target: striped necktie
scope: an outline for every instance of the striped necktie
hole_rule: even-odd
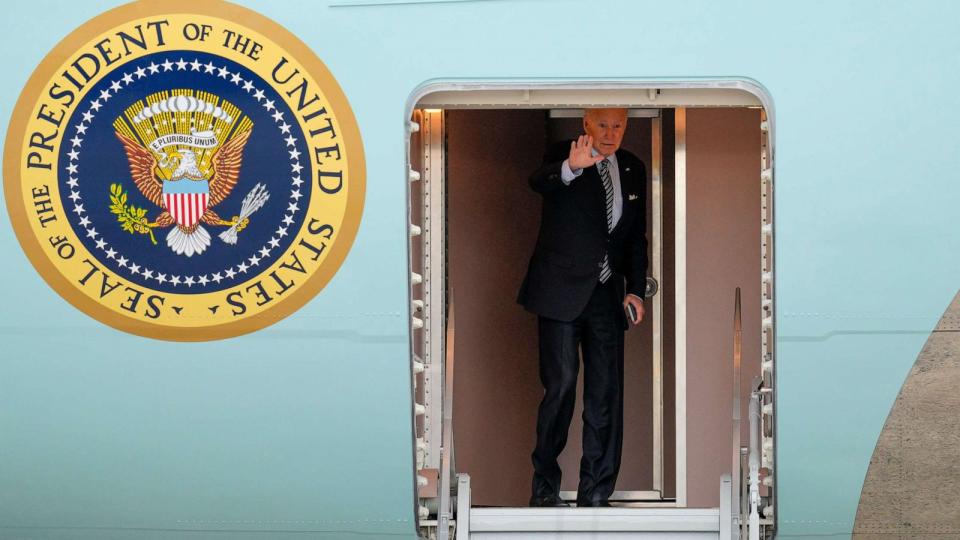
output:
[[[613,229],[613,215],[614,193],[613,184],[609,168],[609,162],[606,158],[598,162],[598,167],[602,181],[605,193],[607,228],[610,233]],[[609,255],[605,252],[603,260],[600,265],[601,269],[599,276],[600,283],[604,283],[608,280],[612,273],[609,261]]]

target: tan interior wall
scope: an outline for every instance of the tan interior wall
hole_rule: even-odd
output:
[[[731,436],[732,422],[732,342],[734,290],[741,286],[743,311],[742,388],[746,393],[751,378],[760,370],[760,200],[759,109],[689,109],[687,113],[687,361],[687,479],[688,507],[714,507],[719,505],[719,480],[722,473],[730,471],[732,460]],[[741,417],[747,419],[745,402]],[[744,425],[744,442],[748,432]]]
[[[447,112],[448,262],[448,285],[453,291],[456,304],[456,374],[454,394],[454,422],[457,469],[471,475],[473,505],[526,506],[530,495],[532,470],[530,455],[534,446],[536,413],[542,391],[538,378],[536,319],[514,301],[536,239],[540,212],[540,197],[528,187],[527,177],[540,163],[545,148],[544,111],[451,111]]]

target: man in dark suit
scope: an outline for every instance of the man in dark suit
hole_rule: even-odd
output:
[[[626,109],[590,109],[582,119],[585,133],[576,140],[548,151],[541,168],[530,177],[530,186],[544,197],[539,237],[517,300],[538,317],[540,379],[546,391],[538,411],[536,447],[532,455],[534,470],[531,506],[568,506],[559,497],[561,472],[557,459],[564,447],[574,407],[579,366],[578,348],[582,350],[584,373],[583,450],[577,499],[578,506],[608,506],[620,467],[623,426],[623,347],[628,305],[637,311],[637,325],[644,317],[643,300],[647,267],[647,243],[645,235],[646,174],[642,161],[620,147],[627,121]]]

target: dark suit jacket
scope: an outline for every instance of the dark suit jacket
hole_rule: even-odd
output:
[[[529,179],[530,186],[543,196],[542,218],[536,246],[517,300],[529,311],[545,317],[562,321],[573,321],[583,311],[597,283],[604,253],[609,252],[614,281],[622,297],[629,292],[643,298],[646,284],[647,254],[645,198],[646,192],[646,174],[644,165],[636,156],[622,149],[616,151],[623,203],[622,215],[611,234],[607,232],[605,197],[603,186],[596,166],[589,167],[567,186],[561,179],[561,164],[569,155],[570,141],[552,147],[545,157],[543,165]]]

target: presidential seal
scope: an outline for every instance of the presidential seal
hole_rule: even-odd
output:
[[[314,54],[284,29],[257,14],[231,4],[173,1],[130,4],[99,16],[68,36],[39,66],[18,101],[7,136],[4,158],[4,187],[9,214],[22,247],[41,276],[66,300],[96,319],[126,332],[165,340],[198,341],[236,336],[263,328],[294,312],[319,292],[336,273],[351,246],[360,222],[365,184],[362,144],[354,117],[336,81]]]

